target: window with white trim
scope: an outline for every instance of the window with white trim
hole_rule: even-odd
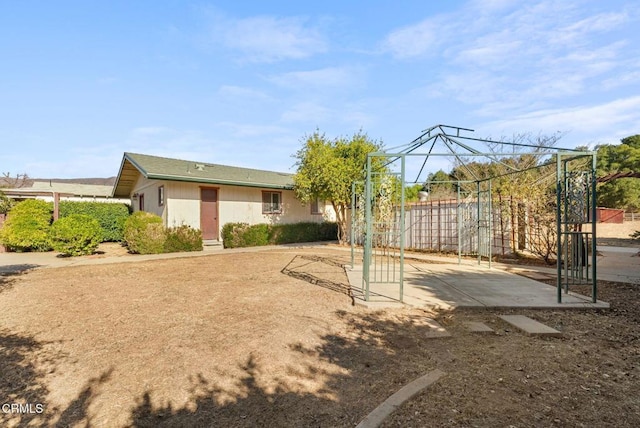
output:
[[[310,204],[311,208],[311,214],[314,215],[319,215],[323,214],[321,209],[322,205],[323,205],[321,200],[320,199],[316,197],[317,198],[312,199]]]
[[[164,185],[158,187],[158,205],[160,206],[164,206],[165,201],[164,186]]]
[[[262,210],[263,214],[278,214],[282,213],[282,192],[266,191],[262,191]]]

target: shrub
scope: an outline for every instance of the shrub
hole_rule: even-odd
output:
[[[82,214],[73,214],[53,222],[50,231],[50,237],[53,249],[66,255],[74,256],[92,254],[97,248],[102,239],[102,229],[99,222],[94,218],[88,215]]]
[[[276,225],[271,226],[266,224],[250,225],[246,223],[228,223],[223,226],[222,231],[222,235],[224,248],[230,248],[256,246],[291,243],[333,240],[337,234],[337,224],[328,222],[322,223],[309,223],[300,223]]]
[[[15,204],[13,200],[9,198],[1,191],[0,192],[0,214],[7,214]]]
[[[194,229],[186,225],[180,225],[182,226],[166,229],[166,239],[164,245],[164,252],[202,251],[203,247],[202,232],[198,229]]]
[[[281,244],[332,240],[337,236],[337,224],[326,222],[321,223],[305,222],[300,223],[276,225],[272,226],[269,241],[273,244]]]
[[[166,234],[160,217],[154,214],[142,211],[138,211],[133,214],[126,220],[124,230],[124,239],[130,252],[141,254],[157,254],[163,252],[166,239]]]
[[[11,250],[18,251],[49,251],[51,247],[49,236],[49,232],[52,216],[51,204],[40,200],[28,200],[17,204],[9,211],[9,215],[0,232],[0,241]]]
[[[128,205],[119,203],[93,202],[71,201],[61,201],[59,207],[60,218],[66,217],[73,214],[83,214],[91,216],[98,221],[102,229],[102,238],[104,242],[116,242],[123,241],[124,224],[130,214],[130,208]]]
[[[239,233],[239,229],[249,227],[248,223],[227,223],[222,227],[221,234],[224,248],[233,248],[238,247],[237,237]]]
[[[224,248],[233,248],[242,247],[261,246],[269,244],[269,225],[265,224],[250,225],[246,223],[228,223],[223,226],[222,233]]]

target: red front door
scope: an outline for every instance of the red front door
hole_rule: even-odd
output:
[[[218,235],[218,189],[214,188],[201,188],[201,200],[200,219],[202,235],[204,240],[218,240],[219,236]]]

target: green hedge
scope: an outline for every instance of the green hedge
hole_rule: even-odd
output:
[[[75,214],[81,214],[90,216],[98,221],[102,229],[102,236],[103,242],[119,242],[124,240],[123,234],[125,222],[130,214],[130,208],[127,204],[117,203],[95,202],[71,201],[61,201],[59,205],[59,217],[62,218]]]
[[[294,243],[320,241],[332,240],[336,239],[337,233],[337,224],[327,222],[321,223],[303,222],[299,223],[274,225],[262,224],[250,225],[246,223],[228,223],[223,226],[222,230],[223,248],[232,248]]]
[[[6,246],[13,251],[47,251],[51,249],[51,244],[49,235],[49,231],[52,219],[52,204],[36,199],[21,202],[15,205],[10,211],[2,229],[0,229],[0,243]]]
[[[97,248],[102,239],[102,230],[101,226],[97,220],[91,216],[83,214],[72,214],[54,222],[50,229],[50,236],[53,249],[65,255],[74,256],[92,254]]]

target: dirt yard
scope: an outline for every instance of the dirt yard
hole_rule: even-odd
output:
[[[352,427],[398,388],[437,367],[447,375],[398,410],[385,423],[385,427],[466,426],[616,426],[640,427],[640,286],[601,283],[600,298],[611,303],[610,311],[525,311],[470,310],[436,313],[415,309],[374,312],[352,305],[342,265],[349,253],[325,248],[309,250],[286,249],[252,253],[222,253],[203,257],[129,263],[39,269],[0,277],[0,404],[32,404],[31,414],[0,413],[0,426],[81,426],[110,427],[203,426]],[[497,314],[522,313],[563,331],[563,337],[545,339],[525,336],[498,319]],[[451,338],[427,339],[424,318],[433,316],[453,334]],[[496,330],[497,335],[470,334],[462,324],[470,320],[484,321]]]

